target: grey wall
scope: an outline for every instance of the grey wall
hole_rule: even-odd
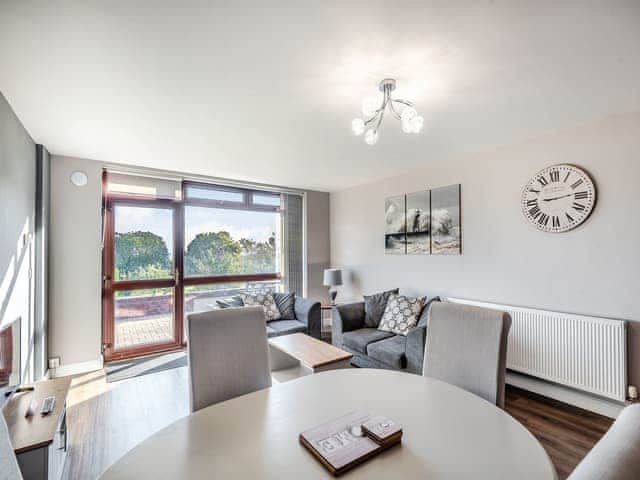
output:
[[[329,221],[330,207],[329,194],[324,192],[310,191],[307,194],[307,279],[307,296],[324,302],[328,302],[328,288],[322,285],[323,270],[329,267],[330,259],[330,232]]]
[[[346,298],[395,287],[409,294],[446,295],[523,306],[632,320],[629,337],[630,382],[640,386],[640,322],[640,260],[640,198],[638,184],[640,180],[640,111],[493,151],[455,158],[430,158],[428,152],[415,151],[424,157],[424,168],[395,177],[331,194],[331,264],[348,269],[350,280],[341,293]],[[462,183],[463,256],[396,256],[384,254],[384,197],[455,183]],[[541,168],[558,163],[574,163],[590,172],[598,187],[598,203],[590,219],[580,227],[568,233],[550,234],[538,231],[526,221],[521,212],[520,195],[527,180]]]
[[[51,159],[51,205],[50,260],[49,357],[59,356],[63,367],[67,365],[88,362],[95,362],[100,358],[101,348],[101,182],[102,162],[53,155]],[[308,191],[307,196],[307,231],[309,242],[307,248],[308,289],[310,296],[319,299],[326,295],[326,289],[322,285],[322,270],[329,263],[329,197],[327,193]],[[81,170],[88,174],[88,184],[83,187],[75,187],[68,178],[74,170]]]
[[[36,146],[4,97],[0,92],[0,326],[21,317],[23,382],[34,379],[34,284],[29,274],[34,265],[34,238],[36,183]]]
[[[60,357],[61,365],[99,361],[101,353],[101,188],[102,163],[59,156],[51,156],[51,217],[50,240],[50,275],[49,340],[48,345],[49,357]],[[75,187],[68,178],[74,170],[84,171],[89,178],[85,187]]]
[[[35,226],[35,266],[34,270],[35,290],[35,307],[34,329],[35,333],[34,346],[34,367],[36,378],[43,377],[48,368],[47,342],[48,328],[48,305],[49,239],[50,200],[50,154],[43,145],[36,145],[36,193]]]

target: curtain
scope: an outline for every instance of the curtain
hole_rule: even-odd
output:
[[[297,194],[283,194],[284,213],[283,217],[284,229],[284,263],[285,285],[286,291],[295,293],[299,296],[304,296],[303,285],[303,276],[304,272],[303,265],[303,199],[301,195]]]

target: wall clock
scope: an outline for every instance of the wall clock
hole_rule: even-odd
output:
[[[571,165],[563,164],[548,167],[540,171],[529,180],[522,193],[522,209],[525,216],[535,227],[542,231],[559,233],[568,231],[578,226],[588,218],[594,207],[596,200],[596,189],[592,180],[584,170]]]

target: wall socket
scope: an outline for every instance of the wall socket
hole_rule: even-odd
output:
[[[48,368],[50,369],[54,369],[59,368],[60,364],[60,357],[50,357],[48,361]]]

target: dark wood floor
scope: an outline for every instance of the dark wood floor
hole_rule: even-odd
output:
[[[608,429],[613,421],[608,418],[512,387],[508,386],[506,396],[506,410],[526,427],[541,443],[549,455],[555,466],[560,480],[565,479],[586,454]]]
[[[63,476],[63,480],[86,479],[95,479],[125,453],[145,438],[178,419],[188,414],[187,372],[185,367],[170,370],[112,383],[105,382],[104,370],[74,378],[68,400],[69,452]],[[556,467],[560,480],[564,479],[604,433],[612,422],[607,418],[537,396],[508,386],[505,409],[535,435],[547,451]]]

